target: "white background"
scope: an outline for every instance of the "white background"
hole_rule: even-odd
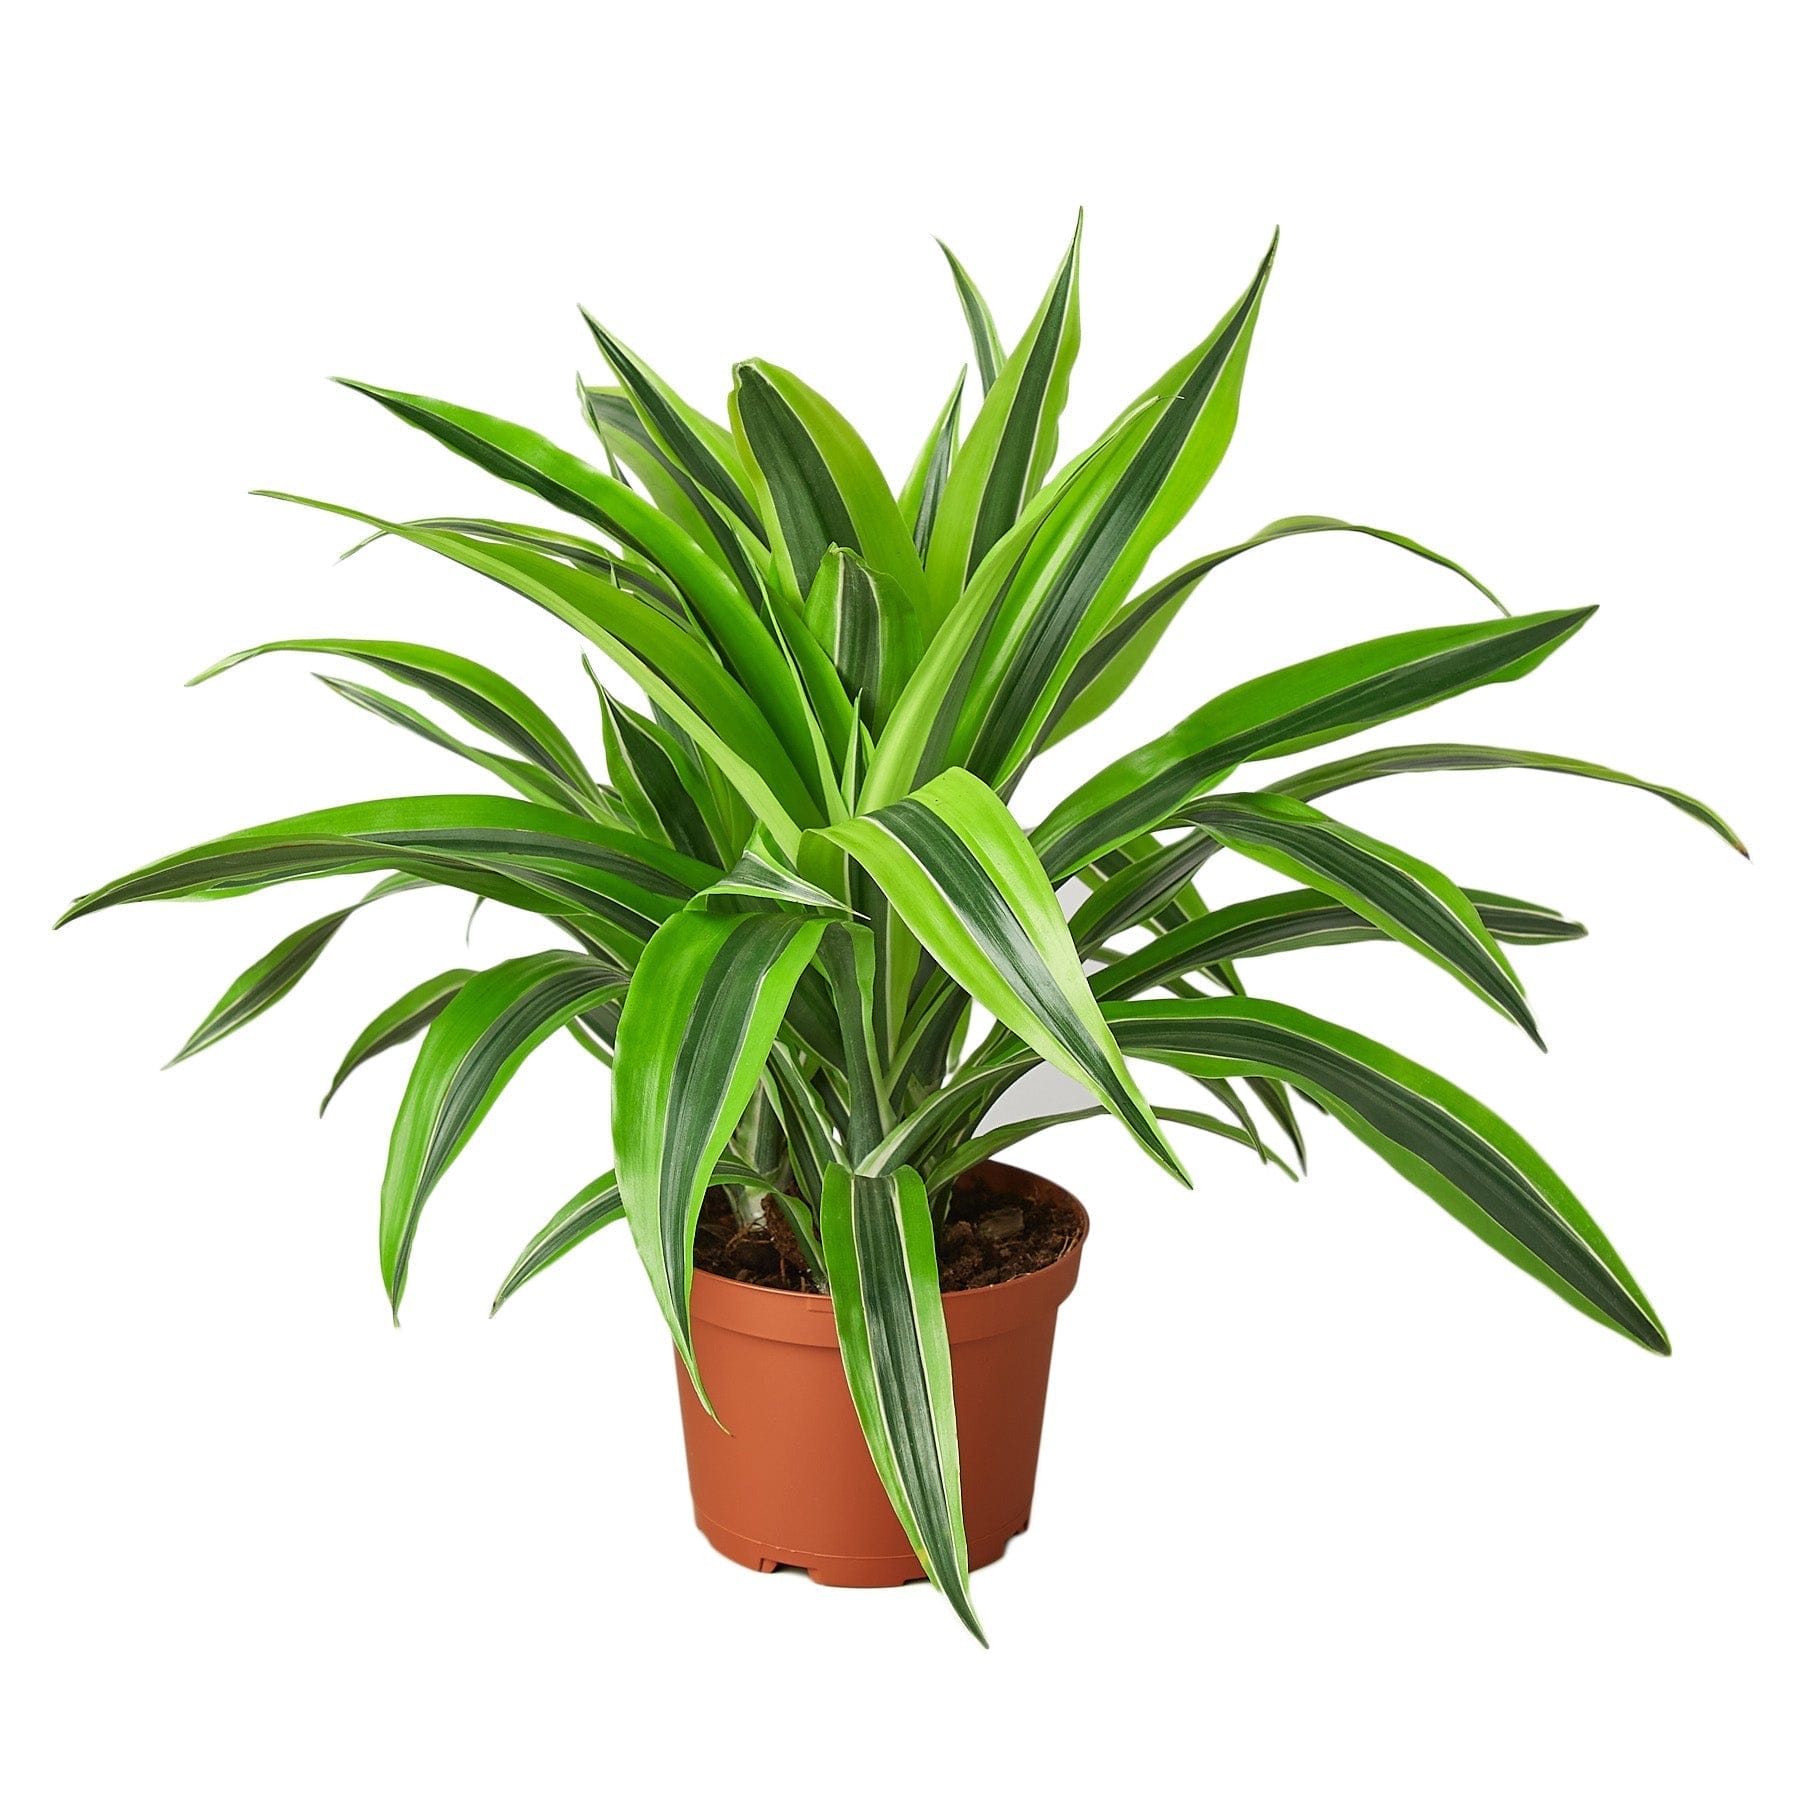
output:
[[[19,1796],[913,1792],[1758,1796],[1794,1792],[1792,826],[1793,140],[1774,8],[997,8],[934,8],[41,8],[11,28],[7,104],[8,763],[4,1706],[0,1777]],[[1063,441],[1074,448],[1213,322],[1284,227],[1232,455],[1167,559],[1311,509],[1402,529],[1469,562],[1519,610],[1601,601],[1599,617],[1542,672],[1382,733],[1527,745],[1605,760],[1714,799],[1752,845],[1753,865],[1648,796],[1532,775],[1433,776],[1357,789],[1336,810],[1474,883],[1549,901],[1589,923],[1589,942],[1520,953],[1551,1057],[1397,948],[1320,952],[1252,965],[1255,985],[1387,1039],[1480,1093],[1550,1155],[1603,1221],[1666,1317],[1678,1352],[1661,1363],[1563,1308],[1331,1129],[1297,1190],[1225,1145],[1195,1144],[1188,1196],[1097,1123],[1029,1147],[1096,1216],[1081,1286],[1063,1315],[1033,1530],[974,1585],[995,1649],[983,1655],[927,1590],[847,1594],[727,1566],[691,1527],[667,1346],[624,1237],[600,1238],[489,1325],[485,1301],[524,1238],[607,1158],[604,1081],[566,1042],[537,1057],[431,1205],[396,1334],[375,1271],[375,1192],[404,1057],[369,1069],[314,1123],[327,1071],[377,1005],[462,954],[462,903],[416,896],[359,918],[281,1010],[190,1066],[155,1073],[233,973],[321,905],[319,889],[47,926],[71,894],[179,844],[323,803],[468,785],[437,753],[347,709],[281,658],[186,694],[181,681],[228,649],[296,633],[418,636],[496,663],[598,741],[572,641],[503,592],[393,545],[334,568],[346,529],[244,495],[275,484],[391,513],[530,510],[323,377],[337,372],[461,399],[582,441],[571,376],[599,371],[574,309],[583,300],[710,409],[744,354],[796,364],[901,471],[967,350],[933,232],[954,244],[1017,334],[1082,205],[1086,348]],[[1208,582],[1135,700],[1048,765],[1034,803],[1248,673],[1378,632],[1482,615],[1469,589],[1378,544],[1330,537],[1260,551]],[[478,962],[539,942],[532,928],[483,914]]]

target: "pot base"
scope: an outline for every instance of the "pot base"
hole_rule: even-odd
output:
[[[696,1510],[695,1519],[699,1530],[716,1551],[735,1564],[764,1574],[784,1568],[800,1569],[821,1586],[867,1588],[893,1587],[926,1578],[919,1560],[913,1555],[823,1556],[766,1545],[720,1525]],[[1023,1533],[1029,1526],[1029,1514],[1016,1523],[969,1540],[969,1567],[973,1570],[998,1561],[1013,1537]]]

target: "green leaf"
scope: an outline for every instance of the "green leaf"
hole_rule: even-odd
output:
[[[931,538],[927,571],[930,599],[926,614],[927,638],[953,607],[984,558],[1018,520],[1054,459],[1058,425],[1079,343],[1078,269],[1081,228],[1078,220],[1075,236],[1028,330],[993,382],[983,382],[987,395],[949,474]]]
[[[907,798],[822,833],[851,853],[882,888],[909,928],[954,981],[1053,1064],[1091,1089],[1161,1165],[1185,1182],[1186,1177],[1098,1014],[1056,897],[1020,828],[999,798],[966,771],[951,769]]]
[[[483,469],[588,522],[661,568],[712,628],[740,639],[731,622],[734,617],[754,619],[747,601],[694,539],[630,488],[527,428],[498,417],[423,396],[344,379],[340,384],[371,397],[397,417]]]
[[[984,395],[993,388],[1007,357],[988,305],[964,267],[942,239],[937,242],[947,261],[969,331],[976,363]]]
[[[583,316],[603,354],[659,448],[759,540],[767,545],[766,533],[745,490],[744,472],[729,432],[689,407],[655,372],[583,309]]]
[[[837,915],[847,911],[844,901],[800,877],[775,854],[767,854],[749,847],[737,862],[692,903],[695,907],[707,906],[715,896],[757,899],[796,905]]]
[[[1255,1075],[1286,1081],[1308,1094],[1371,1148],[1485,1242],[1588,1315],[1652,1350],[1667,1354],[1668,1339],[1644,1295],[1598,1226],[1542,1157],[1491,1111],[1443,1078],[1373,1041],[1288,1006],[1259,999],[1111,1002],[1103,1010],[1128,1053],[1167,1063],[1188,1073],[1216,1076]]]
[[[1234,433],[1242,382],[1275,251],[1272,243],[1248,289],[1204,342],[1170,369],[1139,401],[1111,451],[1073,485],[1024,559],[1003,612],[981,653],[953,742],[952,756],[1004,789],[1024,766],[1088,646],[1098,636],[1157,545],[1186,514],[1221,462]]]
[[[1197,829],[1165,845],[1148,834],[1097,859],[1078,876],[1093,889],[1070,919],[1070,930],[1084,956],[1112,937],[1153,918],[1171,928],[1178,920],[1160,915],[1204,910],[1190,884],[1197,869],[1222,847],[1217,839]]]
[[[940,413],[897,497],[900,511],[913,536],[915,547],[922,563],[927,559],[936,519],[956,451],[959,432],[960,406],[967,370],[960,372],[946,405]]]
[[[804,1198],[816,1208],[822,1201],[825,1169],[843,1160],[834,1138],[834,1124],[822,1097],[787,1046],[778,1041],[772,1047],[764,1077],[764,1089],[780,1119],[796,1184]]]
[[[437,516],[405,521],[405,533],[444,532],[464,538],[530,550],[596,576],[651,603],[668,617],[684,624],[692,623],[690,613],[667,576],[642,557],[546,527],[521,525],[471,517]],[[400,534],[384,523],[340,558],[340,562],[376,541]],[[299,502],[320,507],[320,502]],[[274,495],[292,501],[294,496]]]
[[[419,1218],[428,1197],[527,1056],[577,1015],[625,987],[623,976],[580,952],[550,951],[507,961],[467,981],[427,1030],[394,1126],[382,1191],[380,1244],[382,1274],[396,1322]]]
[[[1513,969],[1466,895],[1440,871],[1401,850],[1344,825],[1303,802],[1270,793],[1206,797],[1188,809],[1185,818],[1240,854],[1327,894],[1443,968],[1484,1001],[1521,1026],[1542,1048],[1542,1041]]]
[[[856,1175],[838,1165],[827,1170],[821,1236],[847,1382],[877,1472],[920,1563],[978,1642],[987,1643],[968,1594],[968,1554],[964,1528],[950,1351],[944,1319],[929,1203],[918,1173],[908,1167],[883,1176]]]
[[[413,879],[398,876],[379,883],[364,899],[332,912],[297,929],[238,976],[166,1067],[171,1067],[212,1046],[266,1012],[287,995],[312,968],[344,923],[363,906],[388,894],[419,886]]]
[[[469,968],[454,968],[425,979],[376,1015],[358,1036],[344,1056],[319,1107],[321,1116],[350,1074],[375,1056],[405,1043],[427,1028],[476,973]]]
[[[819,815],[819,799],[808,788],[771,718],[810,754],[805,700],[792,689],[792,670],[758,621],[754,628],[782,666],[780,705],[769,713],[722,666],[710,645],[652,603],[580,568],[565,565],[537,551],[504,543],[484,544],[457,533],[404,526],[337,505],[285,494],[267,496],[362,521],[490,577],[568,623],[599,647],[701,745],[764,821],[797,847],[800,829]]]
[[[592,796],[596,785],[573,746],[550,717],[517,686],[473,660],[429,646],[391,640],[324,638],[279,640],[234,653],[194,677],[187,685],[195,686],[255,658],[277,652],[325,654],[353,659],[429,695],[575,793]]]
[[[1159,986],[1214,963],[1306,947],[1374,941],[1385,934],[1360,913],[1319,891],[1303,888],[1225,906],[1153,938],[1151,942],[1096,971],[1088,978],[1099,998],[1124,998]],[[1485,930],[1497,939],[1522,944],[1573,940],[1585,935],[1585,928],[1546,908],[1473,889],[1463,890]]]
[[[1495,594],[1460,564],[1401,534],[1318,515],[1303,515],[1276,520],[1242,542],[1201,557],[1175,571],[1123,608],[1081,657],[1050,712],[1038,747],[1053,745],[1104,713],[1130,685],[1195,587],[1216,568],[1259,546],[1294,536],[1343,531],[1367,536],[1396,546],[1458,574],[1503,613],[1507,611]]]
[[[603,687],[587,668],[601,703],[607,769],[635,826],[696,861],[718,864],[724,851],[722,825],[716,818],[704,777],[679,743],[656,722],[623,705]]]
[[[797,981],[816,948],[825,923],[782,914],[677,913],[652,938],[639,962],[624,1004],[616,1041],[612,1114],[615,1163],[626,1213],[656,1296],[699,1397],[710,1408],[694,1362],[689,1320],[693,1233],[708,1180],[753,1093]]]
[[[1059,472],[1033,500],[1017,524],[986,559],[971,584],[931,638],[917,669],[906,685],[888,727],[877,744],[864,788],[865,804],[878,805],[899,798],[950,764],[950,749],[977,661],[1009,599],[1025,556],[1051,527],[1068,497],[1078,489],[1094,467],[1104,463],[1135,422],[1135,416]]]
[[[490,1317],[525,1284],[605,1226],[625,1216],[616,1176],[610,1171],[587,1184],[549,1220],[527,1244],[498,1289],[490,1309]],[[774,1192],[764,1177],[753,1169],[729,1159],[722,1159],[713,1172],[714,1181]]]
[[[877,735],[885,726],[898,695],[917,664],[922,646],[918,621],[910,603],[892,579],[873,570],[854,552],[833,547],[822,558],[805,606],[805,625],[836,666],[848,696],[863,700],[862,712]]]
[[[848,1153],[853,1162],[868,1153],[892,1125],[892,1113],[880,1078],[872,1000],[877,987],[875,938],[868,926],[840,922],[828,929],[821,940],[819,956],[828,978],[837,1015],[840,1047],[835,1066],[842,1072],[848,1096]]]
[[[1565,643],[1597,609],[1590,607],[1459,626],[1429,628],[1365,641],[1258,677],[1214,698],[1162,736],[1109,765],[1059,805],[1032,835],[1053,880],[1061,880],[1099,855],[1172,817],[1241,763],[1293,752],[1341,737],[1488,683],[1519,679]]]
[[[1549,754],[1485,746],[1442,743],[1384,747],[1298,773],[1271,785],[1267,791],[1307,799],[1391,774],[1408,772],[1519,769],[1547,771],[1632,787],[1659,796],[1715,832],[1742,855],[1749,855],[1743,843],[1717,812],[1686,793],[1589,762]]]
[[[149,865],[76,900],[63,922],[114,904],[158,898],[231,896],[292,879],[387,869],[483,894],[532,911],[584,915],[637,942],[712,880],[716,872],[638,836],[510,796],[410,796],[358,803],[279,820],[222,837]]]
[[[759,506],[771,530],[776,568],[794,604],[804,601],[826,551],[834,545],[860,553],[869,565],[892,577],[915,607],[923,605],[924,578],[910,532],[868,446],[829,402],[790,372],[758,359],[737,365],[731,404],[732,420],[746,451]]]
[[[368,686],[315,672],[315,678],[333,693],[371,715],[407,731],[490,772],[524,798],[568,812],[574,811],[605,820],[607,813],[602,796],[579,794],[532,763],[490,752],[462,740],[398,698]]]
[[[497,1313],[503,1303],[529,1280],[605,1226],[625,1215],[615,1176],[610,1171],[581,1188],[526,1245],[496,1293],[490,1309],[490,1317]]]
[[[444,402],[352,382],[345,384],[375,399],[404,420],[475,463],[595,525],[659,567],[670,577],[734,675],[759,702],[792,755],[797,748],[797,700],[789,673],[743,589],[692,537],[643,497],[532,431],[501,419]],[[880,497],[893,507],[884,487]]]
[[[749,596],[759,596],[766,584],[762,572],[769,564],[765,545],[665,452],[623,390],[597,388],[578,382],[578,395],[589,423],[606,451],[615,479],[625,479],[620,467],[638,480],[657,509],[674,521]]]
[[[1062,1124],[1085,1121],[1106,1114],[1104,1107],[1092,1106],[1017,1119],[988,1130],[931,1166],[930,1192],[941,1193],[958,1176],[1036,1134]],[[1154,1109],[1159,1119],[1218,1136],[1257,1152],[1262,1160],[1279,1168],[1292,1180],[1299,1179],[1293,1169],[1279,1157],[1267,1151],[1250,1132],[1205,1113],[1189,1109],[1159,1106]]]

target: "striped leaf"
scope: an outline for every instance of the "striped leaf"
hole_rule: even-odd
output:
[[[1290,1083],[1306,1093],[1477,1236],[1580,1310],[1655,1352],[1667,1354],[1668,1339],[1648,1301],[1600,1229],[1549,1165],[1503,1121],[1462,1090],[1384,1046],[1289,1006],[1260,999],[1112,1002],[1103,1010],[1128,1053],[1212,1076],[1258,1075]]]
[[[1303,802],[1274,794],[1209,796],[1187,810],[1185,817],[1224,845],[1277,872],[1322,891],[1447,971],[1477,996],[1522,1027],[1542,1048],[1542,1041],[1513,969],[1465,893],[1438,870],[1397,848],[1344,825]]]
[[[371,1058],[411,1040],[427,1028],[476,973],[469,968],[454,968],[425,979],[376,1015],[357,1037],[339,1065],[319,1106],[321,1117],[348,1077]]]
[[[1292,1097],[1283,1083],[1260,1076],[1250,1076],[1244,1083],[1273,1119],[1293,1150],[1301,1173],[1305,1173],[1308,1166],[1308,1154]],[[1265,1160],[1281,1161],[1271,1153],[1266,1153]],[[1240,989],[1236,997],[1243,997]]]
[[[498,1289],[490,1309],[490,1317],[525,1284],[605,1226],[625,1216],[616,1176],[610,1171],[587,1184],[553,1216],[527,1244]],[[723,1158],[713,1171],[714,1181],[774,1193],[765,1178],[752,1168]]]
[[[437,880],[537,912],[587,914],[641,938],[710,882],[716,872],[645,839],[577,816],[507,796],[414,796],[357,803],[256,826],[178,853],[81,897],[64,916],[65,920],[127,901],[183,897],[217,898],[309,876],[391,870]]]
[[[993,388],[1007,359],[991,311],[963,264],[940,238],[939,246],[947,261],[969,332],[979,376],[984,395]]]
[[[897,497],[903,521],[912,532],[915,547],[922,563],[927,560],[935,523],[958,443],[960,407],[967,372],[966,367],[959,374],[948,401],[940,413]]]
[[[823,833],[853,855],[881,888],[912,932],[954,981],[1053,1064],[1092,1090],[1160,1164],[1185,1182],[1186,1177],[1098,1014],[1056,897],[1024,835],[1000,799],[967,772],[951,769],[909,797]]]
[[[1521,678],[1567,641],[1597,609],[1592,607],[1458,626],[1430,628],[1373,639],[1257,677],[1214,698],[1159,738],[1114,762],[1061,803],[1032,835],[1053,880],[1059,880],[1143,831],[1160,825],[1242,763],[1293,752],[1338,738],[1486,684]]]
[[[165,1067],[172,1067],[225,1038],[268,1011],[286,996],[312,968],[344,923],[364,906],[391,893],[414,888],[420,884],[409,877],[391,877],[377,884],[365,898],[301,926],[240,974]]]
[[[1234,428],[1243,372],[1273,248],[1249,288],[1208,339],[1167,373],[1026,509],[1011,533],[987,557],[950,613],[896,712],[897,731],[879,749],[871,785],[878,804],[946,765],[963,765],[1007,792],[1037,746],[1062,691],[1154,547],[1191,504],[1221,460]],[[971,446],[964,446],[956,471],[967,466]]]
[[[813,637],[829,655],[850,698],[862,700],[862,714],[877,734],[884,728],[898,695],[918,662],[922,646],[918,620],[909,601],[890,577],[874,571],[854,552],[833,547],[822,558],[805,605],[805,622]]]
[[[710,646],[654,604],[582,568],[565,565],[535,550],[504,543],[483,543],[456,532],[413,528],[340,506],[292,495],[269,493],[271,497],[358,520],[475,570],[546,609],[597,645],[701,745],[762,819],[797,845],[802,826],[815,820],[820,806],[789,754],[789,740],[810,757],[805,704],[792,690],[792,669],[758,624],[769,654],[782,660],[781,690],[791,700],[766,714],[755,698],[723,668]]]
[[[1107,964],[1089,977],[1093,991],[1100,998],[1125,998],[1168,983],[1213,963],[1308,947],[1375,941],[1387,933],[1370,923],[1363,914],[1315,889],[1287,891],[1223,907],[1153,938],[1151,942]],[[1585,936],[1585,928],[1546,908],[1476,889],[1463,890],[1486,932],[1500,941],[1522,944],[1568,941]]]
[[[828,979],[839,1027],[834,1066],[842,1073],[848,1102],[848,1128],[845,1147],[852,1162],[866,1155],[891,1127],[893,1119],[881,1071],[872,1001],[877,986],[875,937],[866,925],[838,922],[825,932],[820,944],[819,957]]]
[[[775,901],[841,915],[847,909],[845,903],[829,892],[801,878],[770,846],[764,851],[752,846],[692,904],[696,907],[707,905],[715,896]]]
[[[405,521],[405,532],[444,532],[468,539],[527,549],[598,576],[610,584],[651,602],[665,615],[682,623],[690,620],[688,610],[668,577],[642,557],[571,534],[540,526],[530,526],[462,516],[435,516]],[[372,543],[398,534],[384,524],[340,557],[341,561]]]
[[[790,676],[743,589],[693,538],[644,497],[531,431],[501,419],[444,402],[355,383],[346,383],[461,455],[592,524],[666,572],[735,677],[762,706],[793,752],[798,715]]]
[[[957,1177],[1032,1136],[1060,1125],[1088,1120],[1105,1115],[1104,1107],[1091,1106],[1013,1120],[984,1132],[931,1166],[930,1192],[942,1193]],[[1159,1119],[1223,1138],[1260,1153],[1260,1159],[1277,1167],[1293,1181],[1299,1178],[1293,1168],[1264,1148],[1250,1132],[1211,1115],[1190,1109],[1158,1106],[1154,1109]]]
[[[534,764],[486,750],[456,737],[424,714],[394,696],[368,686],[315,672],[315,678],[334,694],[382,721],[396,726],[489,772],[524,798],[565,811],[578,811],[603,820],[607,815],[601,796],[579,795]]]
[[[757,359],[737,365],[731,404],[733,422],[745,452],[759,507],[770,529],[777,573],[795,605],[804,601],[826,551],[834,545],[860,553],[868,564],[893,578],[916,607],[923,603],[924,577],[910,533],[867,445],[830,403],[788,371]]]
[[[527,1056],[579,1014],[625,986],[622,975],[580,952],[550,951],[507,961],[468,980],[427,1029],[394,1126],[382,1190],[380,1244],[382,1274],[396,1321],[420,1214],[432,1191]]]
[[[497,1291],[490,1308],[490,1318],[525,1283],[607,1225],[625,1216],[616,1178],[610,1171],[581,1188],[526,1245]]]
[[[635,477],[657,509],[676,523],[749,596],[759,595],[765,587],[766,547],[663,449],[624,390],[592,387],[578,381],[578,393],[589,424],[601,442],[616,480]]]
[[[470,659],[429,646],[392,640],[326,638],[280,640],[234,653],[192,678],[188,685],[195,686],[255,658],[277,652],[297,652],[347,657],[427,694],[573,792],[593,796],[596,785],[573,746],[547,713],[511,682]]]
[[[1078,267],[1081,229],[1078,221],[1075,236],[1028,330],[993,381],[984,383],[985,398],[951,470],[932,533],[927,566],[930,595],[927,636],[954,605],[985,556],[1015,524],[1054,460],[1058,425],[1079,343]],[[965,308],[974,290],[965,288]]]
[[[795,986],[817,945],[825,924],[781,914],[687,911],[670,918],[646,947],[625,1000],[617,1034],[612,1105],[614,1152],[622,1199],[641,1258],[695,1390],[710,1410],[693,1358],[689,1318],[693,1234],[707,1183],[756,1086]]]
[[[1217,840],[1198,828],[1165,845],[1149,834],[1105,855],[1079,873],[1092,890],[1070,919],[1070,930],[1084,956],[1091,953],[1109,939],[1160,914],[1181,914],[1157,920],[1170,930],[1191,912],[1196,916],[1204,910],[1190,884],[1198,868],[1222,847]]]
[[[656,722],[623,705],[602,687],[588,668],[600,701],[607,770],[636,828],[693,860],[717,864],[723,851],[723,828],[716,815],[704,777],[678,742]]]
[[[1205,341],[1173,367],[1141,398],[1113,449],[1073,485],[1023,561],[1001,619],[982,650],[953,742],[952,757],[1004,788],[1029,757],[1082,657],[1142,571],[1151,552],[1188,511],[1223,459],[1235,429],[1243,377],[1275,250],[1272,244],[1249,287]]]
[[[767,534],[747,494],[745,473],[730,432],[689,407],[654,371],[583,309],[582,315],[602,353],[658,447],[761,542],[768,543]]]
[[[711,629],[754,654],[748,602],[697,542],[642,496],[524,426],[449,402],[347,380],[340,383],[375,400],[394,415],[480,467],[592,525],[663,570]]]
[[[917,669],[904,689],[887,728],[876,745],[865,788],[866,803],[876,805],[900,798],[952,763],[950,752],[976,665],[1009,600],[1026,557],[1059,520],[1067,500],[1112,454],[1136,423],[1136,415],[1058,472],[1027,508],[1020,520],[987,558],[966,591],[929,640]]]
[[[834,1123],[820,1093],[789,1049],[778,1040],[772,1047],[764,1078],[765,1093],[778,1114],[786,1137],[791,1168],[800,1193],[816,1209],[821,1202],[826,1169],[843,1159],[834,1138]]]
[[[949,1342],[944,1319],[929,1202],[918,1172],[907,1167],[882,1176],[858,1175],[835,1165],[826,1174],[821,1236],[846,1379],[877,1472],[922,1567],[978,1641],[986,1641],[968,1593],[968,1553],[964,1527]]]
[[[1267,543],[1324,532],[1351,532],[1391,544],[1459,575],[1503,613],[1507,611],[1495,594],[1460,564],[1401,534],[1318,515],[1303,515],[1277,520],[1238,544],[1204,555],[1179,568],[1122,608],[1081,657],[1052,707],[1040,740],[1042,748],[1054,744],[1103,714],[1126,689],[1142,668],[1194,588],[1216,568]]]
[[[1407,772],[1518,769],[1552,772],[1637,788],[1660,797],[1715,832],[1742,855],[1749,855],[1742,841],[1715,810],[1679,790],[1649,782],[1591,762],[1542,753],[1485,746],[1440,743],[1386,747],[1307,770],[1273,784],[1267,791],[1307,799],[1388,775]]]

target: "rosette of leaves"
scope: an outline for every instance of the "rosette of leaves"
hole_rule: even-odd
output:
[[[1669,1346],[1650,1302],[1578,1199],[1519,1133],[1444,1078],[1344,1026],[1250,994],[1251,959],[1384,937],[1405,945],[1536,1038],[1511,950],[1582,935],[1552,908],[1471,886],[1336,819],[1321,803],[1355,783],[1428,770],[1534,769],[1649,789],[1742,849],[1717,813],[1683,794],[1569,757],[1444,741],[1372,748],[1258,786],[1255,768],[1530,672],[1583,628],[1593,608],[1510,614],[1458,564],[1397,533],[1307,514],[1147,577],[1151,557],[1200,496],[1228,447],[1275,247],[1213,329],[1127,403],[1094,442],[1059,460],[1058,432],[1079,339],[1079,228],[1035,314],[1010,349],[961,264],[950,265],[975,348],[896,487],[843,414],[791,371],[754,359],[736,367],[725,421],[700,413],[606,327],[587,320],[611,379],[577,390],[595,445],[579,455],[503,418],[414,394],[348,382],[408,425],[562,515],[559,526],[476,516],[398,521],[304,500],[471,571],[561,619],[636,695],[600,687],[598,720],[572,736],[510,680],[453,652],[413,642],[291,638],[238,652],[198,679],[276,651],[334,659],[333,692],[474,766],[484,791],[361,801],[228,833],[96,888],[67,917],[152,897],[217,899],[318,876],[377,876],[370,890],[296,930],[236,979],[179,1054],[207,1048],[277,1003],[361,908],[439,885],[540,918],[547,948],[480,971],[453,966],[387,1003],[349,1047],[330,1092],[371,1057],[418,1039],[380,1193],[380,1272],[397,1315],[426,1201],[530,1052],[566,1030],[612,1069],[610,1164],[526,1246],[495,1304],[605,1226],[623,1218],[697,1392],[689,1310],[696,1219],[711,1188],[751,1216],[772,1199],[834,1304],[848,1382],[879,1474],[923,1566],[972,1631],[954,1413],[933,1235],[955,1176],[1046,1125],[1104,1109],[1154,1163],[1187,1180],[1171,1136],[1194,1129],[1275,1160],[1265,1129],[1304,1162],[1298,1100],[1334,1118],[1491,1247],[1598,1322],[1659,1353]],[[1218,693],[1026,824],[1009,803],[1032,760],[1115,705],[1203,582],[1224,563],[1295,535],[1357,531],[1441,566],[1493,611],[1331,649]],[[1082,1084],[1092,1106],[983,1127],[1007,1089],[1044,1064]],[[1220,855],[1260,862],[1284,884],[1265,897],[1208,909],[1198,884]],[[1149,1061],[1193,1080],[1195,1107],[1153,1106],[1132,1071]],[[973,1007],[992,1025],[969,1042]]]

